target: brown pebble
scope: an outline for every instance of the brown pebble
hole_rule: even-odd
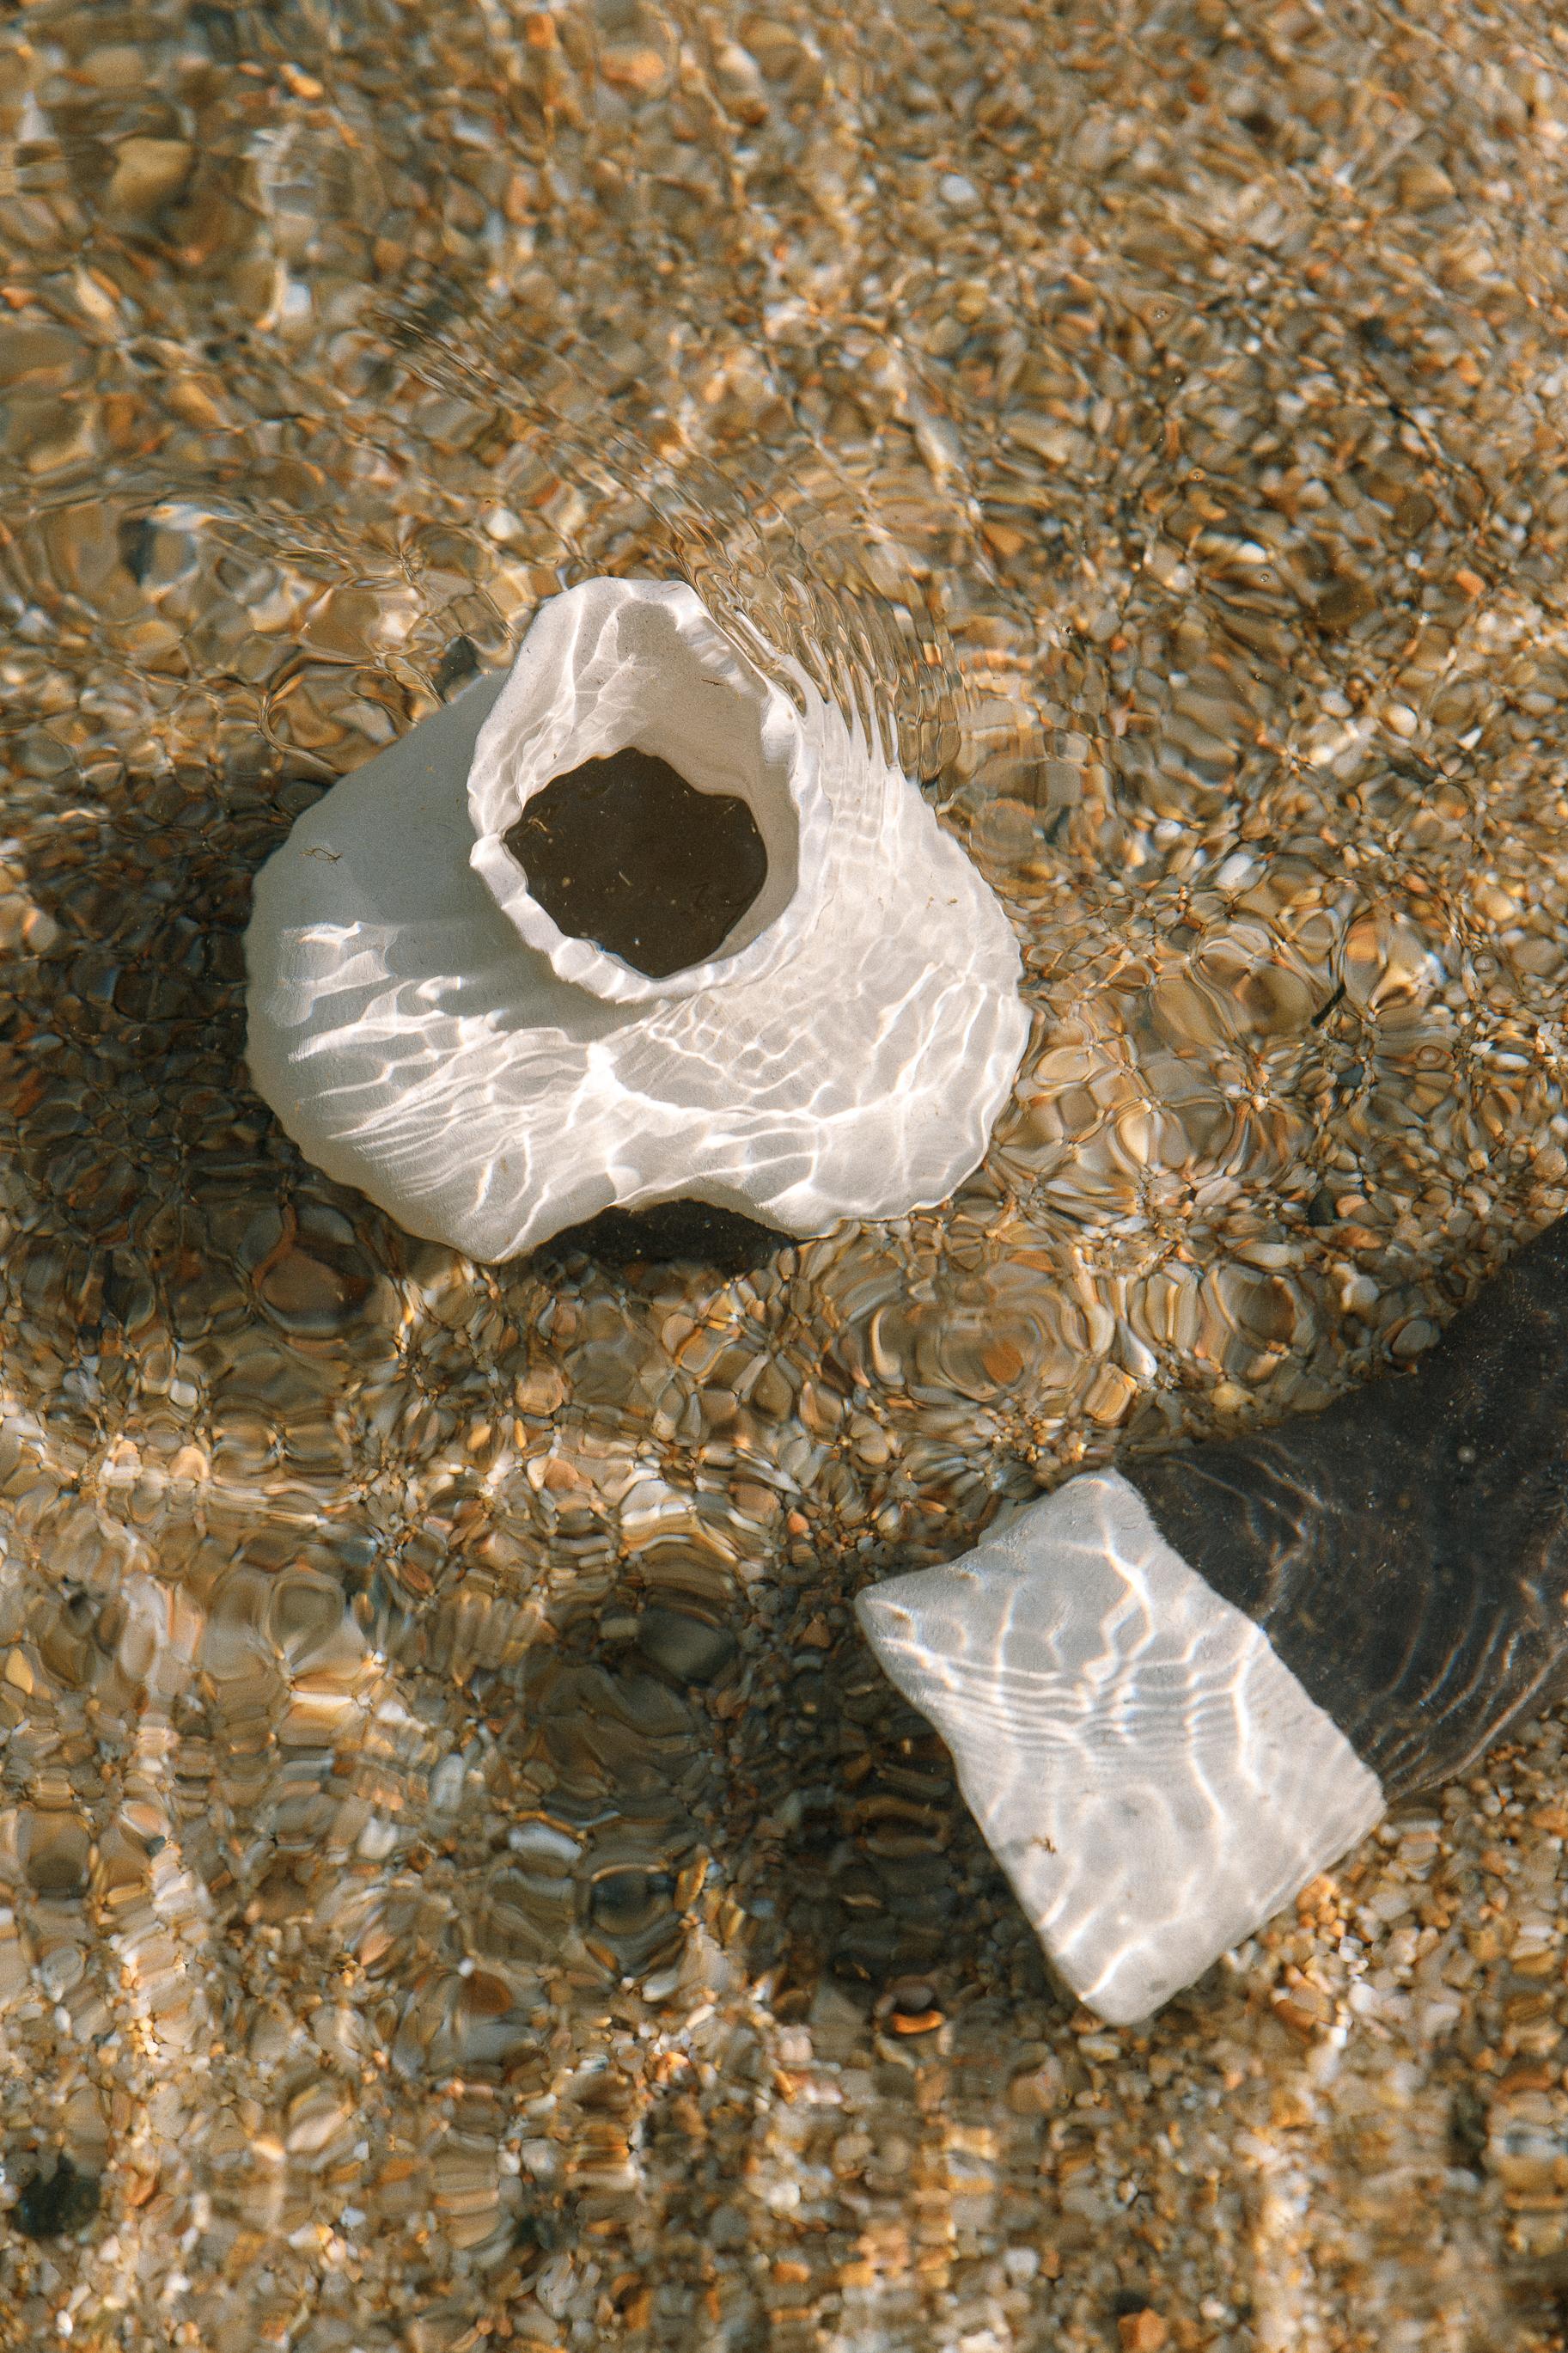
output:
[[[104,203],[109,212],[141,216],[154,211],[179,194],[189,176],[195,158],[194,147],[184,140],[131,136],[119,141]]]
[[[1122,2315],[1118,2323],[1121,2343],[1124,2353],[1159,2353],[1169,2342],[1169,2327],[1165,2319],[1151,2307],[1134,2313]]]
[[[1007,2105],[1016,2115],[1038,2116],[1050,2114],[1062,2104],[1064,2089],[1061,2069],[1054,2060],[1048,2060],[1038,2066],[1026,2070],[1011,2079],[1007,2092]]]

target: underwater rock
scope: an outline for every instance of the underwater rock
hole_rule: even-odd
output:
[[[1072,1480],[951,1566],[889,1580],[860,1596],[859,1617],[883,1666],[952,1747],[964,1795],[1062,1978],[1087,2004],[1118,2023],[1145,2016],[1342,1854],[1394,1799],[1462,1772],[1506,1727],[1568,1688],[1568,1220],[1541,1235],[1458,1317],[1418,1367],[1283,1428]]]
[[[24,2179],[16,2201],[10,2211],[13,2226],[26,2238],[40,2241],[69,2237],[97,2215],[100,2195],[99,2182],[89,2174],[78,2170],[68,2157],[61,2153],[50,2172],[34,2171]]]
[[[255,1083],[308,1159],[375,1199],[411,1231],[489,1260],[507,1258],[611,1206],[695,1198],[802,1236],[849,1217],[885,1218],[943,1198],[982,1158],[1028,1034],[1017,947],[1000,903],[911,786],[803,676],[792,677],[798,703],[747,660],[685,584],[599,579],[542,606],[506,680],[479,681],[306,811],[258,877],[247,943],[249,1064]],[[721,942],[674,970],[649,971],[557,921],[529,881],[531,853],[557,914],[574,905],[569,825],[532,843],[525,812],[562,779],[595,792],[627,749],[729,811],[729,828],[648,885],[667,897],[689,868],[710,925],[714,906],[741,906]],[[732,851],[746,888],[714,894],[711,866]],[[601,929],[631,944],[626,893]],[[733,826],[733,803],[749,812],[746,839]]]
[[[1162,1537],[1133,1487],[1113,1472],[1075,1479],[952,1565],[892,1579],[859,1597],[859,1617],[885,1670],[948,1741],[966,1802],[1007,1873],[1059,1975],[1088,2005],[1118,2022],[1144,2017],[1352,1843],[1384,1810],[1378,1783],[1242,1611],[1221,1599]]]

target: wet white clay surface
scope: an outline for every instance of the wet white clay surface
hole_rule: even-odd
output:
[[[805,713],[740,659],[681,583],[587,583],[542,608],[498,700],[487,681],[343,783],[303,817],[258,879],[247,944],[250,1071],[309,1159],[367,1193],[411,1231],[489,1260],[506,1259],[607,1207],[695,1197],[802,1235],[850,1217],[888,1218],[946,1198],[978,1162],[1016,1074],[1028,1029],[1014,934],[994,893],[907,779],[801,680]],[[502,837],[552,777],[632,744],[665,760],[698,789],[747,800],[769,852],[767,881],[715,959],[655,980],[584,939],[563,935],[532,895]],[[479,720],[471,776],[463,763]]]
[[[952,1749],[963,1794],[1061,1978],[1092,2009],[1114,2023],[1140,2021],[1257,1928],[1373,1826],[1385,1808],[1380,1783],[1244,1613],[1222,1599],[1162,1537],[1136,1490],[1113,1472],[1076,1478],[952,1565],[890,1579],[861,1595],[858,1611],[882,1664]]]

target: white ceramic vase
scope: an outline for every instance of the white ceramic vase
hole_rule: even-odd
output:
[[[686,584],[595,578],[542,605],[507,677],[479,682],[309,809],[258,878],[247,944],[249,1065],[255,1083],[308,1159],[367,1194],[410,1230],[489,1261],[508,1258],[606,1207],[687,1197],[734,1208],[798,1236],[942,1200],[979,1163],[1028,1035],[1016,944],[999,902],[910,782],[798,674],[799,704],[743,658]],[[698,792],[737,795],[749,806],[767,853],[766,881],[712,958],[657,979],[552,922],[503,839],[531,798],[553,778],[631,745],[667,762]]]

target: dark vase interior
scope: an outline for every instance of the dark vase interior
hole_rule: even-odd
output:
[[[650,977],[659,978],[711,958],[759,893],[767,874],[766,850],[751,810],[739,797],[698,793],[668,763],[633,746],[554,778],[533,798],[503,839],[523,870],[532,894],[564,933],[589,940]]]

